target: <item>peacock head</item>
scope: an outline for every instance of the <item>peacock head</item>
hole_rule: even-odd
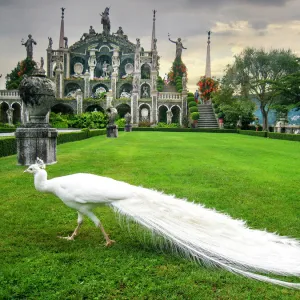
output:
[[[35,174],[42,169],[45,169],[46,167],[42,159],[41,159],[37,157],[36,162],[36,163],[29,166],[24,172],[26,172],[30,173]]]

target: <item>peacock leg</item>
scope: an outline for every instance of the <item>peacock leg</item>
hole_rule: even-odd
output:
[[[77,224],[78,224],[71,236],[65,237],[63,237],[59,236],[59,238],[70,240],[74,240],[74,238],[78,233],[81,226],[83,222],[83,217],[82,212],[81,214],[78,210],[78,215]]]
[[[99,227],[106,241],[106,244],[105,244],[107,247],[112,245],[115,241],[110,239],[108,235],[105,231],[103,226],[98,218],[90,211],[84,211],[85,215],[89,217],[94,223],[97,227]]]

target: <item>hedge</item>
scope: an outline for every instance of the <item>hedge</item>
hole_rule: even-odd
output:
[[[260,131],[244,130],[238,130],[238,132],[239,134],[248,135],[262,137],[268,137],[268,132],[266,131]]]
[[[235,129],[227,129],[201,128],[167,128],[147,127],[133,127],[132,130],[135,131],[155,131],[174,132],[200,132],[219,133],[237,133],[237,130]]]
[[[15,137],[8,137],[4,139],[0,139],[0,157],[2,157],[12,155],[17,153],[17,145]]]
[[[83,130],[79,132],[59,133],[57,140],[57,144],[61,144],[69,142],[72,142],[85,139],[96,136],[105,135],[106,133],[106,129],[98,129],[94,130]],[[17,152],[17,145],[15,137],[9,137],[1,139],[0,140],[0,157],[2,157],[16,154]]]
[[[300,135],[296,134],[291,134],[279,133],[269,132],[268,135],[269,138],[274,139],[288,140],[295,141],[300,141]]]
[[[9,133],[17,131],[16,130],[16,128],[0,128],[0,133]]]

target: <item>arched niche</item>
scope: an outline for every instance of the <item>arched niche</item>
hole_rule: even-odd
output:
[[[139,108],[139,121],[142,122],[150,122],[150,117],[151,109],[149,105],[147,104],[141,104]]]
[[[131,76],[134,68],[134,62],[132,58],[125,58],[121,63],[119,69],[119,74],[120,78],[128,78],[126,77]]]
[[[116,107],[117,110],[120,118],[125,118],[123,117],[127,114],[125,113],[131,113],[131,109],[129,105],[124,103],[120,104],[117,106]]]
[[[171,109],[172,115],[172,121],[170,122],[175,123],[181,124],[180,123],[180,117],[181,111],[179,107],[180,106],[175,105],[174,106],[173,105]]]
[[[140,94],[141,98],[150,98],[151,96],[151,89],[149,84],[145,83],[144,82],[141,86],[140,90]]]
[[[74,109],[70,106],[66,104],[60,103],[57,104],[51,107],[51,112],[58,114],[58,113],[65,114],[74,114]]]
[[[84,58],[77,56],[76,56],[71,59],[71,74],[74,75],[79,75],[84,74],[87,68],[86,61]],[[82,72],[80,69],[80,65],[82,65]],[[75,66],[76,64],[76,68]]]
[[[0,105],[0,123],[8,123],[8,118],[7,113],[6,113],[9,108],[9,106],[6,102],[2,102]]]
[[[72,82],[70,82],[65,85],[65,97],[75,98],[73,97],[75,97],[75,93],[79,88],[81,91],[81,88],[79,84]]]
[[[118,94],[119,98],[126,98],[130,99],[133,87],[131,83],[125,83],[121,85],[119,89],[119,93]],[[122,94],[123,92],[123,96]]]
[[[14,124],[22,122],[21,121],[21,107],[20,103],[13,103],[12,106],[13,110],[14,108],[13,115],[13,122]]]
[[[112,72],[112,59],[110,55],[108,54],[98,53],[96,57],[97,61],[96,67],[95,70],[95,76],[96,78],[105,77],[105,75],[103,69],[106,63],[106,75],[109,76]]]
[[[89,106],[85,109],[85,112],[100,112],[104,113],[104,109],[99,105],[98,104],[94,104]]]
[[[145,64],[142,65],[141,70],[141,79],[150,79],[151,73],[151,69],[149,65],[145,63]]]
[[[158,109],[158,122],[168,123],[167,122],[167,115],[168,107],[164,105],[161,105]]]

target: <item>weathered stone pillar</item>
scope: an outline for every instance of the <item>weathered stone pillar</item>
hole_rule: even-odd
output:
[[[106,98],[106,109],[108,109],[112,107],[113,105],[113,96],[111,88],[108,93],[107,91]]]
[[[182,110],[180,124],[182,125],[184,120],[182,119],[187,116],[187,90],[183,90],[181,94],[182,98]]]
[[[90,96],[90,76],[89,72],[86,71],[84,75],[84,98],[89,98]]]
[[[83,112],[83,94],[81,90],[79,88],[75,93],[76,100],[77,106],[77,114],[82,114]]]
[[[34,75],[23,79],[20,85],[20,95],[26,108],[25,109],[29,115],[29,122],[18,128],[17,129],[15,134],[17,142],[17,156],[18,164],[23,165],[29,165],[35,163],[37,157],[41,158],[46,164],[52,164],[56,162],[56,142],[58,133],[56,129],[50,127],[47,121],[47,115],[50,110],[52,101],[55,99],[55,85],[51,80],[46,78],[44,70],[38,70]]]
[[[151,77],[152,81],[151,92],[152,104],[151,121],[152,122],[155,124],[157,123],[157,94],[158,96],[157,87],[157,71],[156,69],[151,71]]]
[[[64,94],[63,76],[63,71],[59,66],[57,70],[56,68],[55,78],[56,84],[56,98],[63,98]]]

